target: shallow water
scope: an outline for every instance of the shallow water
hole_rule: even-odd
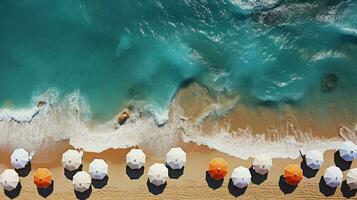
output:
[[[323,119],[330,104],[341,107],[341,111],[356,114],[357,60],[357,1],[333,0],[302,1],[294,0],[221,0],[217,1],[197,0],[149,0],[101,0],[41,1],[2,0],[0,4],[0,106],[4,108],[30,108],[40,99],[51,99],[63,109],[73,109],[95,122],[104,122],[110,120],[122,109],[132,104],[155,118],[156,123],[164,123],[168,118],[168,109],[177,91],[184,86],[196,82],[208,89],[212,97],[225,96],[239,96],[238,103],[253,109],[259,107],[278,108],[285,105],[289,105],[302,112],[307,111],[317,113]],[[67,126],[55,124],[57,128]]]

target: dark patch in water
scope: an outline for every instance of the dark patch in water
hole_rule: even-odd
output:
[[[334,91],[338,86],[338,78],[336,74],[332,73],[331,73],[327,75],[321,80],[321,90],[326,93]]]

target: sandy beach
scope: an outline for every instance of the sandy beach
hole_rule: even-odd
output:
[[[334,164],[334,155],[335,151],[328,151],[324,153],[325,162],[317,174],[310,178],[305,177],[299,186],[294,191],[279,184],[279,179],[283,172],[283,168],[290,163],[300,164],[303,159],[299,158],[294,160],[288,159],[273,159],[273,167],[266,179],[257,179],[244,191],[239,191],[235,188],[232,189],[229,183],[229,178],[233,169],[239,166],[251,167],[252,159],[244,160],[233,157],[210,149],[204,146],[198,146],[194,144],[188,144],[183,148],[188,152],[186,165],[182,175],[177,179],[170,179],[163,190],[158,190],[150,191],[147,185],[147,171],[149,166],[156,162],[165,162],[163,158],[158,158],[148,155],[143,174],[138,180],[131,180],[126,172],[125,159],[125,155],[131,149],[112,150],[108,150],[101,153],[84,153],[84,159],[83,170],[87,172],[89,163],[96,158],[101,158],[107,161],[109,165],[109,178],[107,184],[103,189],[97,189],[93,187],[89,199],[188,199],[233,199],[237,197],[245,199],[319,199],[327,197],[323,193],[327,194],[330,199],[340,199],[344,197],[349,197],[356,198],[355,193],[346,190],[345,185],[337,188],[335,192],[327,191],[323,188],[319,187],[320,179],[327,167]],[[75,199],[76,197],[70,180],[65,177],[63,168],[61,164],[61,154],[66,148],[56,151],[57,155],[51,163],[36,163],[36,159],[32,163],[32,169],[28,176],[21,178],[22,189],[18,199],[43,199],[38,193],[33,181],[32,173],[39,167],[49,167],[53,174],[54,184],[54,189],[47,199]],[[215,157],[222,157],[229,163],[229,171],[222,185],[212,181],[206,177],[206,171],[208,167],[208,162]],[[8,153],[1,153],[0,170],[11,167]],[[357,163],[355,160],[349,168],[357,167]],[[6,199],[5,193],[0,193],[0,199]],[[309,177],[313,175],[306,171]],[[69,148],[69,145],[60,145]]]

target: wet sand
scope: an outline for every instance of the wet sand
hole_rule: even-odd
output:
[[[188,152],[186,165],[182,175],[177,179],[170,179],[163,191],[159,190],[150,191],[147,185],[147,171],[150,165],[156,162],[164,162],[164,157],[160,158],[156,158],[148,155],[143,174],[138,180],[131,180],[126,173],[125,160],[125,155],[131,149],[112,150],[114,149],[107,150],[101,153],[84,153],[84,161],[83,170],[87,172],[89,163],[96,158],[101,158],[106,160],[109,166],[109,177],[107,185],[102,189],[93,188],[91,193],[89,199],[194,199],[233,199],[237,197],[245,199],[319,199],[327,197],[321,191],[327,192],[319,187],[320,179],[326,168],[334,163],[334,151],[328,151],[324,153],[325,163],[315,176],[309,179],[305,177],[297,188],[293,192],[284,187],[282,189],[279,185],[279,178],[283,172],[283,168],[290,163],[300,164],[303,159],[299,158],[294,160],[288,159],[273,159],[273,167],[266,180],[262,179],[256,179],[256,183],[251,183],[245,191],[239,191],[235,188],[232,189],[229,185],[229,178],[233,169],[239,166],[251,167],[252,159],[244,160],[233,157],[208,148],[204,146],[198,146],[193,144],[189,144],[182,148]],[[61,164],[61,154],[66,149],[58,150],[53,162],[47,163],[40,163],[32,162],[32,169],[28,176],[21,178],[22,189],[18,199],[43,199],[38,193],[33,181],[32,173],[39,167],[49,167],[53,174],[54,184],[54,189],[47,199],[76,199],[70,180],[64,176],[64,171]],[[206,179],[206,171],[208,166],[208,162],[215,157],[223,157],[229,164],[229,172],[221,186],[216,182],[209,181],[210,187]],[[328,198],[335,199],[339,199],[349,196],[356,198],[355,194],[346,191],[340,187]],[[3,152],[1,155],[0,170],[10,167],[10,161],[8,153]],[[6,196],[1,191],[0,199],[6,199]],[[357,162],[353,161],[351,168],[357,167]]]

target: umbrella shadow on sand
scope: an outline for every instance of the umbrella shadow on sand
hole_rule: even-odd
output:
[[[206,171],[206,175],[205,179],[209,187],[215,190],[216,189],[220,188],[222,185],[224,181],[224,179],[219,180],[213,179],[210,175],[208,171]]]
[[[351,165],[352,165],[352,161],[346,161],[342,158],[341,157],[339,153],[339,151],[336,151],[334,154],[334,159],[335,165],[341,169],[342,171],[346,171],[346,170],[350,169]]]
[[[46,198],[52,194],[54,189],[54,181],[52,180],[51,184],[46,188],[37,188],[38,194],[43,197]]]
[[[250,172],[252,176],[251,180],[253,184],[259,185],[265,181],[266,179],[267,181],[268,173],[264,175],[263,175],[256,173],[254,169],[253,170],[253,166],[252,165],[249,169]]]
[[[64,174],[67,179],[72,180],[73,180],[73,177],[77,172],[82,171],[83,165],[82,165],[76,170],[71,171],[65,168],[64,169]]]
[[[149,179],[148,178],[147,183],[148,191],[153,194],[156,195],[163,193],[163,192],[165,189],[167,185],[167,183],[165,183],[159,186],[153,185],[155,184],[150,183]]]
[[[232,179],[229,180],[228,188],[229,192],[232,196],[237,197],[242,195],[246,192],[247,188],[247,187],[241,189],[235,186],[234,185]]]
[[[300,165],[300,166],[303,171],[303,176],[309,179],[315,177],[318,172],[318,170],[314,170],[307,166],[305,157],[303,157],[303,159]]]
[[[132,169],[128,166],[126,166],[126,173],[128,177],[132,180],[139,179],[144,173],[144,169],[146,168],[142,167],[139,169]]]
[[[92,192],[92,187],[90,186],[91,187],[87,190],[83,192],[74,191],[75,193],[76,198],[79,200],[85,200],[89,198]]]
[[[347,180],[343,181],[341,187],[341,191],[344,197],[346,198],[350,198],[355,196],[357,192],[357,189],[351,190],[349,186],[348,186],[346,181]]]
[[[15,199],[16,198],[20,195],[22,188],[21,182],[19,182],[15,189],[14,189],[11,191],[4,190],[5,195],[9,198],[11,199]]]
[[[184,167],[183,167],[180,169],[173,169],[168,165],[165,166],[168,168],[168,174],[170,179],[178,179],[183,175],[184,171]]]
[[[334,195],[336,191],[336,188],[329,187],[326,183],[323,177],[324,176],[321,176],[319,184],[319,190],[323,195],[327,197],[330,196]]]
[[[15,169],[15,170],[18,174],[20,177],[25,177],[30,173],[31,169],[31,162],[28,162],[24,168],[20,169]]]
[[[97,189],[101,189],[105,187],[107,185],[109,178],[110,177],[106,176],[102,179],[97,180],[99,179],[92,179],[92,183],[93,187]]]
[[[285,194],[289,194],[293,192],[294,192],[297,187],[298,186],[291,185],[286,182],[284,177],[283,176],[282,174],[279,179],[279,187],[281,191]]]

